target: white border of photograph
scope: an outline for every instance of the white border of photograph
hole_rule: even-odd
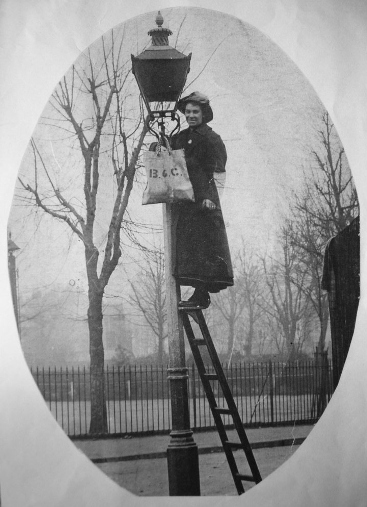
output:
[[[1,247],[2,326],[0,364],[0,399],[1,405],[0,432],[0,481],[3,506],[109,506],[145,504],[149,500],[133,496],[113,483],[76,449],[52,417],[33,381],[21,351],[12,309],[6,259],[7,245],[6,227],[17,174],[25,149],[42,111],[56,84],[80,53],[101,35],[117,24],[141,13],[176,6],[199,7],[215,9],[237,17],[257,28],[272,39],[299,66],[328,110],[345,149],[356,185],[361,207],[361,298],[354,337],[340,383],[326,411],[306,441],[288,461],[264,481],[240,498],[215,499],[216,504],[239,502],[243,505],[260,506],[334,506],[364,505],[367,494],[367,453],[365,445],[365,435],[367,380],[365,334],[366,325],[365,276],[365,235],[364,214],[367,186],[365,175],[367,164],[366,130],[367,126],[367,61],[365,55],[367,44],[367,5],[357,0],[265,0],[157,1],[87,0],[16,0],[3,0],[0,19],[1,121],[0,143],[2,156],[1,213],[2,226]],[[208,505],[214,503],[212,498],[173,498],[159,498],[159,505],[185,504]]]

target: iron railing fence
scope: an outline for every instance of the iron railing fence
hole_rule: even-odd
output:
[[[237,363],[223,366],[244,426],[279,425],[309,423],[316,422],[332,395],[332,373],[330,360],[318,365],[315,361],[284,363],[270,362],[264,363]],[[137,366],[106,366],[104,374],[105,380],[105,396],[108,420],[108,435],[111,436],[170,432],[171,427],[170,406],[170,392],[166,366]],[[41,368],[31,369],[34,378],[44,398],[56,420],[70,437],[87,437],[90,420],[90,373],[88,368]],[[189,370],[189,401],[191,425],[193,430],[208,429],[216,427],[195,365],[190,365]],[[214,381],[213,386],[217,399],[218,406],[226,406],[218,382]],[[232,422],[230,416],[224,416],[224,423],[230,427]],[[207,366],[207,372],[213,372],[212,367]]]

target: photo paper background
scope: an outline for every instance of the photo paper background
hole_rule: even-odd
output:
[[[3,330],[0,378],[2,411],[1,434],[2,455],[0,477],[3,503],[11,505],[99,505],[118,505],[123,498],[129,498],[129,505],[144,500],[129,496],[114,485],[75,450],[52,419],[30,377],[19,347],[13,316],[5,262],[6,242],[6,224],[17,172],[26,146],[41,112],[56,83],[81,51],[115,24],[143,12],[173,6],[142,2],[137,6],[107,1],[102,8],[95,2],[53,3],[39,2],[18,2],[16,8],[5,1],[3,9],[1,68],[5,77],[1,85],[2,109],[2,135],[0,141],[5,155],[3,163],[2,205],[4,268],[2,273],[3,301]],[[366,492],[363,477],[366,467],[366,451],[364,447],[365,391],[363,379],[365,359],[363,333],[364,326],[363,223],[365,191],[363,177],[366,164],[365,132],[366,116],[362,106],[365,102],[366,65],[363,60],[366,35],[365,23],[366,13],[359,3],[323,2],[322,8],[314,1],[302,6],[301,2],[255,2],[212,3],[196,2],[194,6],[215,8],[234,15],[255,26],[271,37],[298,65],[315,88],[331,115],[346,151],[360,198],[362,227],[362,296],[356,331],[342,380],[325,415],[302,447],[291,460],[254,490],[237,500],[250,505],[324,505],[361,505]],[[209,499],[200,499],[201,504]]]

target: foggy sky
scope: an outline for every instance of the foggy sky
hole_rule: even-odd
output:
[[[312,88],[294,64],[272,41],[250,26],[222,13],[207,10],[178,8],[162,11],[166,23],[174,33],[169,40],[174,46],[178,33],[177,48],[187,54],[192,51],[191,69],[187,83],[196,77],[210,57],[208,65],[195,82],[186,90],[185,94],[198,90],[210,96],[215,118],[210,125],[224,140],[228,153],[226,188],[222,200],[223,210],[231,249],[234,253],[242,241],[256,251],[271,249],[280,215],[286,208],[286,192],[299,186],[302,171],[310,166],[310,150],[316,146],[316,133],[323,109]],[[20,293],[36,287],[48,287],[55,283],[71,287],[70,281],[76,281],[79,289],[87,291],[82,243],[74,237],[66,226],[44,216],[37,228],[28,208],[21,206],[15,199],[9,223],[13,238],[21,249],[18,255]],[[150,13],[128,21],[125,25],[125,35],[131,44],[126,44],[126,55],[140,52],[148,41],[147,31],[155,26]],[[141,187],[132,196],[133,214],[139,220],[159,224],[161,219],[161,205],[141,206]],[[112,277],[108,290],[119,290],[125,275],[119,267]],[[133,250],[123,261],[128,273],[136,267]],[[101,238],[106,234],[102,224],[101,229],[96,231]],[[185,17],[181,31],[179,27]]]

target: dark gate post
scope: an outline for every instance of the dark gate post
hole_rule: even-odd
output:
[[[271,423],[274,424],[274,384],[273,371],[272,362],[270,358],[269,363],[269,367],[270,387],[270,399],[271,419]]]

